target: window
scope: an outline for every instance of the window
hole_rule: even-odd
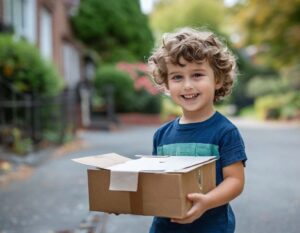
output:
[[[33,43],[37,42],[36,41],[36,0],[5,0],[3,1],[4,7],[4,23],[13,27],[16,36],[24,38]]]
[[[64,75],[65,80],[68,87],[73,88],[77,85],[80,79],[80,57],[78,51],[70,43],[66,42],[65,42],[63,46],[63,52],[62,50],[63,55]]]
[[[47,59],[51,60],[53,56],[53,41],[52,22],[52,17],[51,12],[46,9],[47,8],[43,8],[41,9],[40,31],[40,50],[42,55]]]

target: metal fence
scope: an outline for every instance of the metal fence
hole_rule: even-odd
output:
[[[10,137],[3,136],[3,131],[10,129],[16,128],[21,132],[23,137],[30,138],[35,145],[47,138],[58,143],[61,143],[65,141],[67,137],[74,135],[77,126],[78,118],[78,99],[76,90],[67,90],[54,97],[47,97],[34,93],[26,94],[18,92],[11,84],[0,79],[0,131],[2,138],[0,135],[0,143],[5,144],[12,140]]]

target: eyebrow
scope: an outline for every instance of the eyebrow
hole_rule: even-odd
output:
[[[197,69],[193,69],[192,72],[206,72],[206,69],[202,68],[195,68]],[[168,75],[180,74],[182,72],[178,71],[173,71],[175,72],[168,73]]]
[[[180,74],[180,72],[176,71],[174,72],[168,73],[168,75]]]

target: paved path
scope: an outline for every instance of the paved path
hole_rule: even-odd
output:
[[[86,145],[78,151],[70,153],[64,156],[52,159],[33,169],[26,179],[20,180],[0,187],[0,233],[49,233],[72,229],[77,229],[79,225],[84,229],[84,220],[89,221],[96,213],[90,214],[88,210],[86,174],[86,167],[72,162],[71,159],[82,156],[110,152],[114,152],[129,156],[136,154],[150,154],[152,137],[156,127],[131,127],[113,132],[81,132],[79,136]],[[300,184],[299,180],[300,172],[299,166],[300,162],[300,126],[295,126],[272,124],[261,124],[245,121],[236,121],[246,142],[248,157],[246,172],[247,183],[243,194],[232,203],[237,216],[237,228],[236,233],[257,233],[261,232],[268,233],[298,233],[300,228]],[[147,233],[151,221],[151,217],[123,215],[119,216],[96,214],[101,220],[93,232],[112,233]],[[83,230],[74,232],[89,232]]]

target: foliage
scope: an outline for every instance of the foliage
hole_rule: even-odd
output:
[[[125,60],[129,61],[138,60],[143,60],[145,56],[147,56],[153,46],[153,37],[148,25],[148,21],[147,16],[142,13],[138,0],[132,0],[128,1],[122,0],[107,1],[103,0],[82,0],[77,13],[73,18],[73,27],[76,34],[85,44],[96,50],[100,54],[104,61],[114,61]]]
[[[224,9],[223,1],[215,0],[216,1],[194,0],[187,1],[183,0],[161,0],[156,3],[154,10],[151,16],[151,24],[154,29],[160,33],[165,32],[172,31],[176,28],[186,26],[201,27],[205,26],[217,32],[221,24],[224,19],[225,7]]]
[[[129,110],[133,100],[134,87],[133,86],[133,81],[128,74],[117,69],[111,65],[106,65],[99,68],[96,72],[94,83],[96,90],[101,97],[106,98],[109,91],[113,91],[113,95],[116,107],[116,112],[126,112]]]
[[[134,83],[135,94],[135,100],[131,107],[130,111],[134,112],[151,113],[159,113],[161,109],[161,102],[160,91],[151,78],[147,73],[148,69],[147,65],[144,63],[131,63],[121,62],[117,64],[117,68],[129,74]]]
[[[271,77],[266,76],[266,77],[257,76],[250,80],[250,81],[247,86],[247,92],[248,96],[254,97],[258,97],[274,93],[279,93],[281,90],[286,89],[285,85],[282,79],[277,78],[279,77],[269,76]]]
[[[33,149],[33,143],[31,139],[24,136],[19,128],[13,127],[6,127],[0,130],[0,140],[4,146],[5,145],[8,148],[13,152],[17,154],[22,155],[26,154],[32,151]]]
[[[285,0],[287,1],[275,0],[272,1],[268,0],[245,0],[235,8],[236,16],[236,20],[234,20],[240,24],[240,29],[243,34],[243,45],[255,45],[258,49],[261,55],[263,63],[271,65],[278,68],[286,65],[290,65],[299,63],[300,57],[299,58],[300,50],[300,36],[299,38],[300,30],[300,1],[296,0]]]
[[[248,89],[251,94],[258,98],[255,102],[255,108],[261,118],[291,118],[295,117],[299,114],[300,110],[300,89],[299,72],[300,66],[296,66],[283,69],[282,70],[279,78],[275,79],[265,79],[257,77],[249,83]]]
[[[32,45],[24,41],[18,41],[7,35],[0,35],[0,75],[3,80],[10,84],[14,87],[16,91],[23,93],[31,93],[33,92],[47,96],[51,96],[57,94],[62,88],[63,84],[62,79],[58,74],[54,67],[49,63],[43,60],[37,49]]]
[[[140,90],[143,89],[152,95],[156,95],[160,93],[159,87],[155,85],[155,84],[151,78],[148,74],[148,68],[147,64],[143,63],[133,63],[121,62],[116,65],[118,69],[127,73],[128,73],[134,82],[134,86],[136,90]]]
[[[300,9],[300,2],[296,0],[281,1],[277,0],[271,1],[245,0],[247,1],[240,1],[232,10],[235,16],[235,21],[240,25],[239,32],[242,38],[239,42],[239,46],[247,46],[254,51],[250,54],[252,61],[265,67],[271,67],[276,71],[252,73],[252,76],[244,86],[244,95],[251,99],[255,100],[255,109],[261,118],[271,118],[275,119],[280,118],[291,118],[296,117],[299,112],[299,106],[298,102],[300,86],[299,72],[300,70],[299,63],[300,59],[299,55],[300,49],[299,38],[300,24],[300,19],[299,15]]]
[[[134,100],[130,106],[129,112],[135,112],[152,114],[156,114],[161,112],[161,96],[159,95],[153,95],[148,92],[144,89],[139,89],[141,90],[136,90],[134,94]]]
[[[255,103],[255,109],[258,115],[261,119],[277,119],[282,118],[287,119],[295,117],[299,114],[300,106],[300,93],[298,92],[290,92],[287,94],[278,94],[268,95],[258,98]]]
[[[162,105],[161,117],[163,121],[167,120],[171,117],[176,117],[182,115],[182,111],[180,107],[173,102],[169,96],[163,96]]]
[[[233,51],[237,58],[238,74],[237,78],[235,81],[232,93],[227,100],[227,104],[232,104],[236,105],[237,109],[237,114],[244,107],[252,105],[254,102],[254,96],[249,94],[248,89],[248,84],[253,78],[258,76],[263,77],[267,76],[267,77],[276,75],[275,71],[271,69],[260,67],[251,63],[251,60],[247,57],[242,49],[238,49],[232,48]]]
[[[256,112],[253,105],[246,107],[241,110],[240,112],[240,116],[244,118],[251,118],[255,119],[257,116]]]

